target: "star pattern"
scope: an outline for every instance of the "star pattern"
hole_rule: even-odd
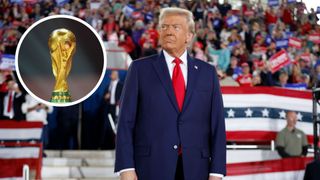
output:
[[[284,110],[283,109],[280,113],[279,111],[279,118],[281,119],[285,119],[286,118],[286,114]]]
[[[235,117],[235,112],[231,109],[227,112],[228,114],[229,119],[231,117]]]
[[[302,121],[303,116],[299,111],[297,114],[297,119],[298,121]]]
[[[262,117],[269,117],[269,111],[265,108],[260,112],[262,113]]]
[[[252,115],[253,111],[249,108],[245,111],[246,117],[252,117]]]
[[[260,118],[279,119],[286,119],[286,111],[288,110],[278,108],[258,107],[225,107],[225,118]],[[313,122],[312,116],[312,112],[308,112],[296,111],[297,113],[297,117],[298,121],[305,122]]]

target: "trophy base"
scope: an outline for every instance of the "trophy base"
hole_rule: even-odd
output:
[[[52,96],[51,97],[50,102],[57,103],[62,103],[71,102],[71,94],[70,96],[69,91],[65,91],[67,92],[52,92]]]

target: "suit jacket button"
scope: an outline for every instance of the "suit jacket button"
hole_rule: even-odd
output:
[[[178,146],[176,145],[173,146],[174,149],[178,149]]]

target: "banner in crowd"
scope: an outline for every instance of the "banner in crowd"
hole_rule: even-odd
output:
[[[320,33],[312,33],[314,34],[309,34],[308,39],[310,41],[316,43],[320,43]]]
[[[287,39],[293,36],[293,32],[289,31],[286,31],[285,34],[285,38],[287,38]]]
[[[278,49],[285,48],[285,50],[288,46],[288,44],[289,40],[284,38],[285,39],[280,39],[276,40],[276,48]]]
[[[295,90],[283,88],[271,87],[257,87],[253,88],[237,87],[238,88],[230,87],[222,87],[222,91],[225,111],[227,138],[228,141],[243,141],[248,140],[255,141],[270,141],[275,139],[277,133],[286,126],[286,112],[289,110],[297,112],[297,127],[306,133],[309,143],[312,144],[313,131],[312,118],[312,96],[309,91]]]
[[[249,16],[254,16],[255,12],[252,10],[248,10],[244,12],[244,15],[248,17],[248,16],[251,17]]]
[[[268,0],[268,5],[271,6],[278,6],[279,4],[279,0]]]
[[[306,62],[310,62],[311,60],[311,58],[310,53],[303,53],[300,55],[300,59],[302,59],[306,61]]]
[[[33,4],[38,2],[38,0],[10,0],[10,3],[22,4],[23,2],[28,3],[29,3]]]
[[[221,21],[218,19],[214,19],[212,23],[215,28],[217,28],[221,26]]]
[[[57,5],[60,6],[65,5],[63,4],[69,3],[70,0],[55,0]]]
[[[267,34],[265,38],[265,42],[267,46],[268,45],[269,47],[270,43],[271,45],[272,39],[271,35]]]
[[[154,16],[152,12],[147,12],[145,15],[146,20],[151,21],[153,20]]]
[[[287,0],[287,3],[291,4],[289,3],[295,3],[297,1],[295,0]]]
[[[3,54],[1,57],[0,65],[0,69],[3,70],[15,70],[15,56],[10,54]]]
[[[289,40],[288,45],[291,47],[293,47],[297,49],[301,49],[302,45],[302,43],[301,39],[295,37],[291,37]]]
[[[307,88],[307,84],[305,83],[287,83],[286,85],[285,83],[285,88],[287,88],[299,90],[306,90]]]
[[[232,42],[228,44],[228,48],[231,50],[233,50],[233,48],[241,44],[240,41],[234,41],[236,42]]]
[[[99,9],[101,5],[101,3],[99,2],[91,2],[90,4],[90,8],[91,10],[95,9]]]
[[[19,4],[23,3],[23,0],[10,0],[10,3],[14,3]]]
[[[134,12],[135,8],[131,5],[129,4],[125,6],[122,11],[125,15],[127,18],[131,17],[131,14]]]
[[[240,20],[238,16],[233,15],[227,18],[227,23],[228,27],[232,27],[240,23]]]
[[[272,73],[274,73],[287,65],[291,63],[291,61],[286,51],[284,50],[282,50],[272,56],[269,60],[271,64],[271,69]]]
[[[267,49],[267,47],[259,46],[255,47],[254,48],[254,52],[253,50],[252,55],[256,57],[256,58],[260,58],[262,56],[266,55]]]

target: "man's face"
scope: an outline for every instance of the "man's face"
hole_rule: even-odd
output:
[[[111,80],[117,80],[118,78],[118,72],[116,71],[112,71],[111,75],[110,76]]]
[[[16,85],[15,81],[11,80],[12,81],[8,81],[7,86],[8,90],[14,90]]]
[[[167,51],[170,54],[172,54],[184,52],[187,46],[188,42],[190,42],[192,38],[192,33],[189,32],[188,24],[187,21],[186,17],[179,15],[166,15],[160,22],[159,32],[160,36],[160,43],[163,49]]]
[[[232,58],[230,63],[231,63],[232,66],[237,66],[238,61],[237,60],[236,58]]]
[[[297,120],[297,116],[295,112],[288,112],[287,115],[287,125],[291,127],[295,127]]]
[[[249,74],[250,73],[250,69],[249,66],[243,66],[243,74]]]
[[[286,74],[281,74],[279,77],[279,81],[284,83],[285,82],[286,83],[288,79],[288,75]]]

